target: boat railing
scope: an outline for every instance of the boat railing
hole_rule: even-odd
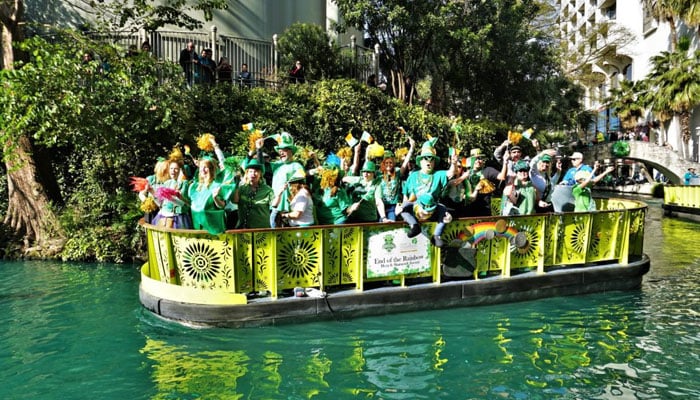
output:
[[[142,268],[142,285],[147,285],[165,298],[199,304],[245,304],[248,294],[266,292],[272,299],[296,287],[315,288],[325,291],[340,289],[369,290],[372,282],[384,281],[408,287],[415,282],[440,284],[444,278],[441,272],[445,266],[459,265],[473,272],[473,279],[497,275],[507,278],[529,270],[542,275],[557,269],[609,263],[627,265],[630,257],[643,256],[644,223],[647,207],[643,202],[624,199],[596,199],[597,211],[585,213],[556,213],[509,217],[495,216],[454,220],[447,225],[442,237],[447,245],[441,248],[430,245],[429,238],[435,223],[422,224],[426,233],[410,239],[406,236],[407,224],[399,222],[228,231],[219,235],[211,235],[203,231],[167,229],[140,222],[145,229],[148,243],[148,261]]]
[[[700,208],[700,185],[664,185],[664,204],[693,208]]]

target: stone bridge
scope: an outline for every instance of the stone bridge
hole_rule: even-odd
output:
[[[590,165],[596,160],[602,161],[605,159],[618,159],[622,158],[640,162],[646,165],[649,171],[653,168],[659,171],[674,184],[683,184],[683,175],[687,172],[688,168],[693,167],[700,172],[700,163],[695,162],[683,159],[680,154],[669,148],[648,142],[640,141],[626,141],[629,145],[630,151],[628,155],[624,157],[615,156],[612,152],[613,141],[589,146],[582,150],[578,150],[584,155],[584,162]]]

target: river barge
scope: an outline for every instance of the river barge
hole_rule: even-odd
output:
[[[700,215],[700,185],[664,185],[664,201],[662,207],[664,210],[664,214],[670,216],[677,213],[695,215]]]
[[[408,239],[406,225],[401,223],[364,224],[228,231],[216,236],[200,231],[162,228],[141,222],[147,236],[149,257],[141,269],[140,300],[144,307],[157,315],[189,326],[228,327],[258,326],[319,320],[337,320],[410,311],[514,302],[548,297],[633,289],[640,287],[643,276],[650,269],[650,261],[643,251],[644,225],[647,207],[643,202],[624,199],[596,199],[596,211],[585,213],[558,213],[508,217],[498,216],[456,220],[448,224],[442,236],[447,245],[440,248],[431,245],[429,240],[434,224],[423,224],[424,234]]]

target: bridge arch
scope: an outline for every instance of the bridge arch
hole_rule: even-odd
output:
[[[628,155],[623,157],[617,156],[613,154],[612,150],[614,142],[608,142],[589,146],[584,149],[580,150],[584,157],[584,162],[588,164],[592,165],[595,160],[600,160],[613,158],[634,160],[645,164],[658,170],[674,184],[682,184],[684,175],[688,168],[693,167],[700,171],[700,163],[690,161],[683,159],[683,157],[671,148],[648,142],[631,140],[633,141],[627,141],[630,151]]]

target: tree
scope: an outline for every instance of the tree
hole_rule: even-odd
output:
[[[363,1],[349,0],[334,0],[345,19],[337,26],[340,31],[351,25],[365,31],[371,45],[380,44],[380,64],[389,76],[389,84],[395,97],[411,103],[415,94],[413,89],[406,93],[405,77],[412,77],[414,81],[426,75],[424,69],[429,56],[437,44],[434,43],[435,21],[438,16],[440,2],[429,0],[402,1],[398,0],[367,0]]]
[[[338,69],[339,51],[338,47],[330,44],[331,38],[321,26],[301,23],[295,23],[286,30],[278,39],[278,45],[283,73],[289,68],[298,60],[302,62],[307,79],[316,80],[333,78],[338,76]]]
[[[33,62],[45,62],[34,54],[32,59],[21,67],[24,71],[15,70],[15,54],[19,54],[17,45],[23,38],[23,2],[19,0],[3,1],[0,5],[0,20],[2,24],[2,88],[0,130],[0,142],[3,160],[6,164],[8,177],[8,209],[4,220],[11,228],[25,237],[25,244],[35,243],[53,253],[58,248],[52,244],[52,238],[61,241],[63,235],[51,206],[52,200],[59,203],[62,199],[53,189],[56,181],[46,172],[51,170],[43,165],[35,147],[37,137],[50,136],[49,131],[58,137],[62,128],[74,128],[69,124],[51,125],[51,119],[37,118],[38,113],[44,112],[54,116],[57,110],[66,111],[55,104],[47,104],[47,100],[73,108],[79,113],[82,107],[74,92],[57,89],[53,97],[32,96],[32,87],[27,85],[30,80],[26,78]],[[214,9],[224,7],[225,0],[199,0],[192,5],[183,0],[176,0],[164,6],[153,5],[154,1],[140,0],[132,3],[108,2],[114,15],[118,15],[119,26],[140,26],[151,28],[170,23],[187,25],[193,21],[182,12],[182,8],[192,8],[202,11],[209,19]],[[50,76],[36,85],[54,88],[47,83],[56,82],[55,76]],[[6,83],[17,77],[17,85],[11,86]],[[55,70],[66,74],[71,68]],[[38,100],[37,104],[27,100]]]
[[[382,0],[360,1],[336,0],[345,20],[341,28],[348,24],[367,31],[370,44],[379,43],[381,66],[391,74],[391,85],[395,96],[412,103],[415,97],[404,83],[404,78],[410,76],[414,82],[428,77],[430,82],[430,98],[432,106],[443,112],[454,111],[467,118],[492,118],[513,124],[538,122],[542,126],[568,123],[568,118],[562,119],[550,112],[553,106],[565,106],[566,113],[573,114],[580,108],[579,101],[572,102],[568,93],[576,89],[560,71],[552,44],[554,40],[546,24],[539,22],[540,16],[552,8],[544,8],[545,3],[533,0],[518,1],[508,0],[482,1],[474,0],[456,1],[420,0],[408,2],[400,0]],[[551,115],[556,119],[549,121]]]
[[[675,51],[665,51],[658,55],[651,58],[652,68],[645,79],[650,89],[647,99],[653,112],[662,114],[670,110],[674,115],[678,116],[685,156],[689,157],[687,146],[692,134],[690,127],[690,119],[692,111],[700,102],[700,50],[688,55],[690,43],[689,39],[684,37],[679,42]]]
[[[644,91],[642,88],[644,84],[643,81],[622,81],[619,88],[611,89],[609,98],[605,100],[609,108],[615,110],[623,128],[628,129],[633,129],[637,124],[638,119],[644,116],[645,110],[640,98],[640,94]]]

